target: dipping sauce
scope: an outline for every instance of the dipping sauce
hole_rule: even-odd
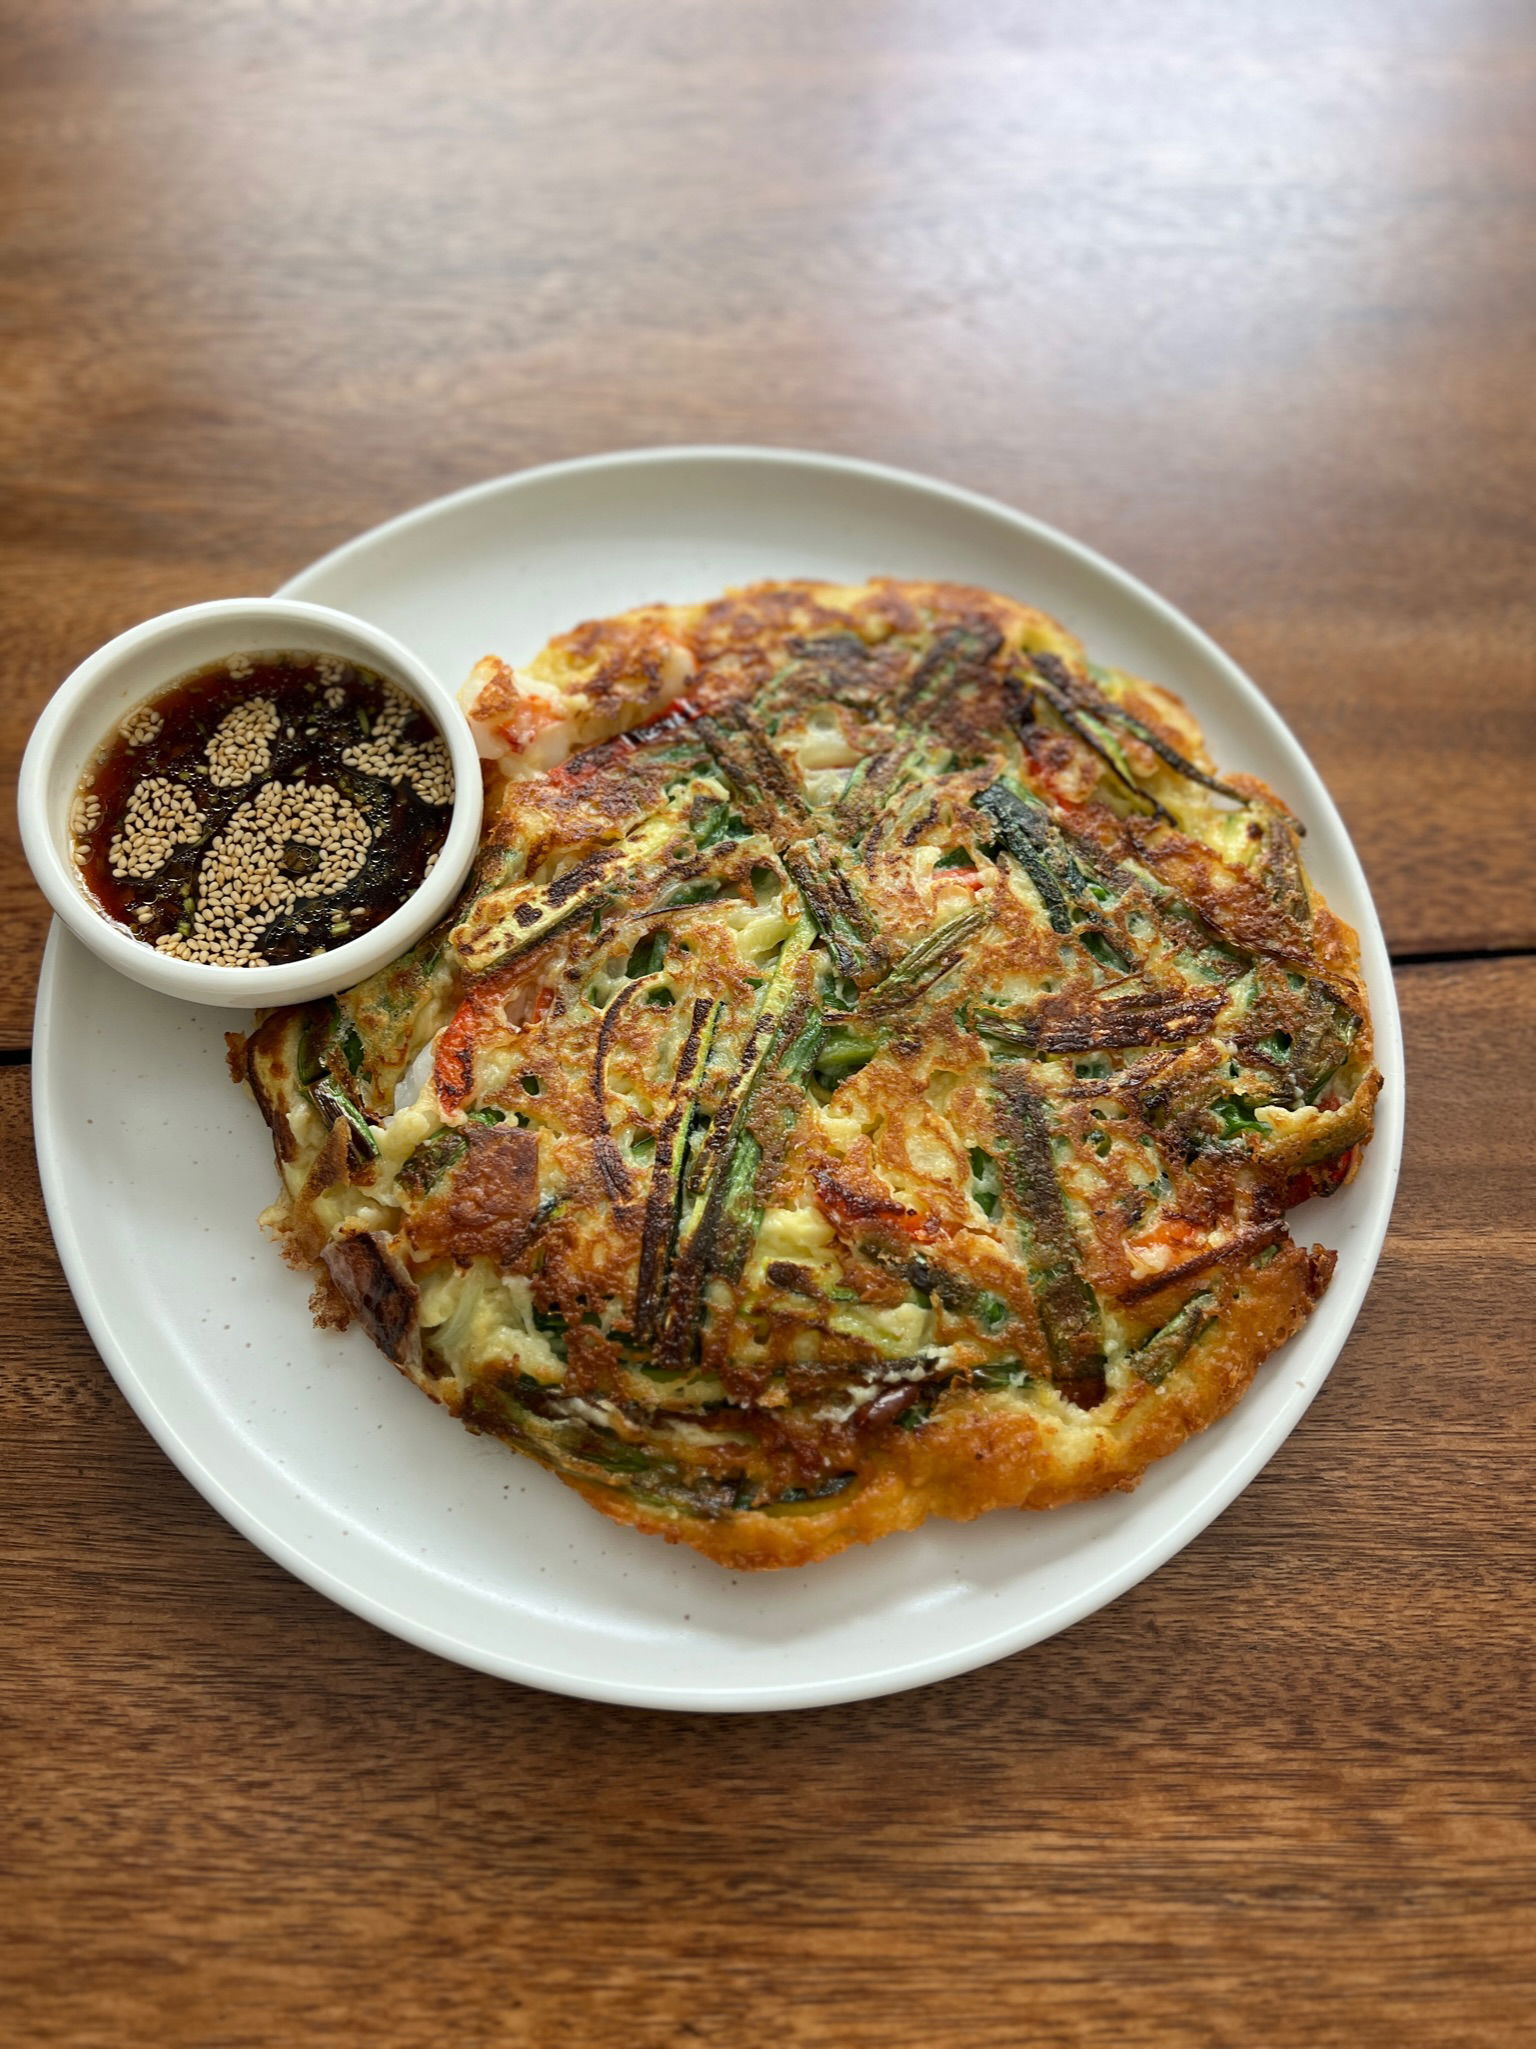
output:
[[[414,700],[375,672],[335,657],[286,652],[236,656],[183,677],[129,714],[100,749],[80,781],[70,820],[74,859],[92,896],[111,919],[136,938],[176,957],[221,967],[291,963],[342,945],[381,924],[413,894],[433,865],[449,827],[455,782],[448,748],[433,720]]]

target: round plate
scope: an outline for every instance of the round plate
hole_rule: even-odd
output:
[[[974,582],[1043,606],[1080,635],[1096,659],[1138,671],[1182,693],[1203,725],[1216,760],[1265,777],[1308,823],[1308,865],[1331,904],[1360,930],[1385,1090],[1364,1168],[1350,1189],[1298,1216],[1296,1236],[1322,1238],[1340,1253],[1334,1283],[1304,1331],[1267,1362],[1235,1412],[1153,1469],[1137,1492],[1038,1515],[995,1513],[963,1527],[938,1522],[804,1570],[746,1577],[603,1520],[545,1471],[460,1427],[390,1369],[366,1339],[312,1328],[304,1278],[286,1269],[255,1223],[276,1189],[267,1135],[248,1096],[229,1085],[222,1039],[229,1015],[188,1009],[118,978],[55,926],[38,1002],[34,1109],[44,1188],[62,1260],[90,1331],[128,1399],[182,1471],[235,1526],[304,1580],[388,1630],[452,1659],[553,1691],[684,1710],[786,1708],[861,1698],[931,1681],[1005,1655],[1092,1613],[1188,1543],[1266,1463],[1319,1389],[1360,1307],[1385,1231],[1401,1149],[1401,1044],[1388,959],[1363,875],[1333,803],[1295,741],[1252,683],[1177,611],[1100,557],[1003,505],[915,476],[842,459],[754,449],[672,449],[593,458],[503,479],[420,508],[339,549],[290,582],[283,593],[346,609],[397,635],[452,685],[487,651],[527,660],[554,631],[652,599],[704,599],[737,582],[802,575],[854,582],[876,573]]]

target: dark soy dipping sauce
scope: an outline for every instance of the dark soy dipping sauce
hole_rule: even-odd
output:
[[[452,763],[438,727],[414,701],[373,671],[335,658],[292,652],[235,657],[185,676],[129,714],[105,742],[80,781],[71,821],[74,857],[88,889],[109,918],[138,940],[184,958],[227,965],[287,964],[335,948],[372,930],[405,902],[427,875],[447,835],[453,797]]]

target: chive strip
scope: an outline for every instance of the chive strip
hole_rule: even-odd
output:
[[[697,1107],[699,1089],[724,1004],[701,997],[695,1000],[689,1028],[680,1054],[672,1101],[657,1138],[644,1219],[638,1264],[633,1325],[637,1339],[648,1339],[654,1330],[663,1277],[669,1265],[677,1228],[687,1151]]]
[[[951,688],[965,671],[981,671],[1003,644],[1003,634],[994,626],[988,623],[950,627],[940,633],[929,647],[893,708],[895,719],[910,719],[918,709]]]
[[[1129,1355],[1127,1362],[1140,1379],[1149,1386],[1160,1385],[1182,1361],[1197,1342],[1218,1320],[1214,1314],[1215,1292],[1207,1290],[1194,1296],[1165,1324]]]
[[[1110,734],[1084,710],[1076,706],[1068,696],[1038,673],[1030,687],[1049,704],[1062,724],[1102,761],[1126,793],[1153,816],[1171,824],[1175,822],[1167,809],[1135,780],[1121,750]],[[1036,657],[1037,672],[1040,663],[1048,657]]]
[[[823,1036],[814,1065],[815,1076],[822,1085],[832,1090],[861,1070],[884,1048],[887,1034],[884,1030],[874,1032],[862,1031],[856,1022],[831,1026]]]
[[[1295,1036],[1291,1064],[1306,1103],[1314,1105],[1332,1079],[1346,1063],[1361,1020],[1327,985],[1312,980],[1307,986],[1303,1015]]]
[[[966,944],[990,923],[990,912],[979,908],[954,916],[908,950],[889,971],[862,1006],[865,1013],[876,1016],[904,1005],[935,983],[957,963]]]
[[[994,824],[996,841],[1021,864],[1033,884],[1053,930],[1063,936],[1071,934],[1079,922],[1093,926],[1100,910],[1090,894],[1096,885],[1080,863],[1067,838],[1045,805],[1034,797],[1022,794],[1001,778],[971,800]]]
[[[1312,925],[1312,905],[1301,858],[1296,828],[1284,814],[1276,810],[1271,812],[1265,829],[1262,853],[1262,874],[1267,889],[1280,908],[1302,928]]]
[[[601,911],[616,894],[633,894],[638,875],[653,859],[686,849],[694,853],[691,837],[680,843],[674,840],[677,822],[671,813],[657,813],[624,841],[596,850],[546,887],[530,891],[523,887],[493,891],[475,900],[452,935],[452,943],[467,974],[482,975],[512,964],[590,914]]]
[[[746,1133],[746,1116],[760,1080],[776,1067],[793,1065],[798,1071],[810,1066],[820,1034],[819,1020],[810,1016],[811,997],[802,968],[810,934],[803,926],[798,938],[787,943],[722,1104],[718,1107],[699,1157],[694,1197],[686,1216],[680,1218],[665,1315],[661,1321],[655,1344],[655,1363],[677,1370],[689,1363],[701,1329],[704,1290],[717,1261],[723,1225],[727,1225],[724,1251],[735,1256],[741,1204],[745,1198],[740,1169],[732,1171]]]
[[[853,979],[867,968],[875,925],[839,862],[836,846],[819,834],[799,841],[781,851],[782,865],[801,896],[806,912],[825,941],[838,973]]]
[[[395,1185],[409,1195],[420,1198],[428,1194],[468,1153],[468,1142],[461,1132],[451,1127],[444,1127],[419,1144],[398,1170]]]
[[[339,1118],[345,1120],[349,1128],[349,1144],[362,1162],[378,1158],[378,1145],[364,1112],[351,1098],[329,1080],[321,1080],[311,1085],[310,1094],[316,1106],[329,1125],[333,1125]]]
[[[718,768],[737,792],[747,821],[770,838],[774,827],[803,833],[810,819],[802,792],[786,762],[755,720],[742,707],[728,704],[712,715],[700,716],[695,727]]]
[[[1011,1073],[997,1083],[1003,1188],[1019,1221],[1042,1328],[1056,1368],[1058,1385],[1069,1395],[1101,1372],[1105,1356],[1098,1300],[1081,1274],[1069,1220],[1052,1161],[1050,1136],[1043,1107],[1021,1077]]]
[[[1073,674],[1058,657],[1045,654],[1032,656],[1032,666],[1078,707],[1125,728],[1183,777],[1246,806],[1251,800],[1192,763],[1156,732],[1109,697],[1096,690],[1084,679]]]
[[[1190,991],[1174,996],[1135,996],[1107,1000],[1091,1009],[1073,1012],[1052,1011],[1047,1005],[1019,1019],[994,1011],[973,1011],[975,1027],[986,1036],[1044,1055],[1103,1049],[1121,1049],[1182,1042],[1203,1037],[1211,1030],[1224,998],[1218,993]]]
[[[322,1005],[312,1006],[304,1015],[298,1034],[295,1065],[297,1078],[328,1128],[342,1118],[348,1126],[350,1148],[360,1164],[378,1158],[378,1146],[366,1113],[352,1092],[353,1067],[348,1040],[359,1037],[354,1023],[343,1018],[335,999],[329,999]]]
[[[744,1132],[730,1160],[711,1271],[738,1280],[763,1222],[764,1209],[756,1194],[762,1170],[775,1171],[803,1101],[804,1081],[818,1055],[823,1029],[819,1016],[812,1010],[793,1037],[776,1050],[769,1063],[776,1080],[793,1088],[777,1118],[778,1130],[768,1128],[778,1103],[766,1107],[759,1117],[759,1134]]]
[[[905,780],[920,749],[914,740],[863,759],[852,771],[834,807],[834,817],[842,837],[850,846],[857,847],[867,834],[896,788]]]

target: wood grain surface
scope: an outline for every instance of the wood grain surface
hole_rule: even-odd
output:
[[[942,1687],[785,1718],[665,1716],[582,1704],[494,1683],[384,1637],[288,1577],[221,1522],[151,1443],[97,1359],[59,1274],[30,1163],[25,1066],[43,908],[0,816],[0,1050],[6,1291],[0,1379],[0,2040],[30,2049],[267,2049],[267,2045],[866,2049],[1524,2047],[1536,2012],[1536,1820],[1531,1613],[1536,1225],[1525,1128],[1536,1061],[1536,957],[1536,929],[1530,855],[1535,744],[1536,18],[1526,0],[732,0],[435,0],[51,0],[0,19],[0,747],[9,777],[35,713],[64,672],[108,635],[167,605],[272,586],[337,541],[434,494],[538,461],[644,443],[725,440],[831,448],[918,468],[1000,496],[1104,549],[1189,610],[1257,677],[1309,748],[1355,833],[1399,958],[1411,1083],[1407,1168],[1380,1276],[1325,1394],[1256,1484],[1156,1578],[1065,1636]]]

